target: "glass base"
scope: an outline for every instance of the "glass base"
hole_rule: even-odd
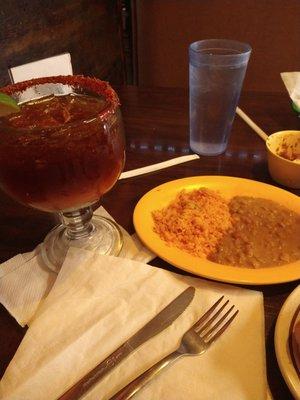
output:
[[[51,230],[44,240],[41,247],[41,256],[44,264],[50,269],[58,273],[65,259],[67,252],[70,247],[74,247],[99,253],[103,255],[112,255],[117,256],[121,251],[123,244],[123,239],[121,231],[117,224],[107,218],[94,215],[92,218],[91,223],[92,229],[86,236],[78,238],[70,237],[67,232],[67,228],[63,225],[60,225]]]
[[[190,141],[190,147],[193,152],[200,155],[207,156],[215,156],[223,154],[226,151],[227,147],[227,143],[219,143],[221,144],[213,143],[205,143],[195,142],[191,140]]]

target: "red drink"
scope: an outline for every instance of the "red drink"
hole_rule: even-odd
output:
[[[112,109],[106,96],[79,94],[72,93],[64,95],[52,95],[23,103],[20,112],[0,119],[0,183],[4,191],[20,202],[45,211],[62,211],[71,210],[86,206],[95,202],[114,185],[122,170],[124,162],[124,143],[122,121],[118,118],[119,108]]]

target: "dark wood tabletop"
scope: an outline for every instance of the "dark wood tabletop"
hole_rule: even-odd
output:
[[[188,140],[188,93],[185,89],[163,88],[139,88],[138,87],[115,87],[121,99],[123,118],[125,125],[127,148],[125,171],[191,153]],[[268,172],[265,142],[236,115],[229,144],[225,153],[219,156],[205,157],[142,176],[119,181],[115,186],[102,200],[103,205],[124,228],[133,233],[132,215],[135,205],[144,194],[155,186],[175,179],[199,175],[216,175],[242,177],[278,186],[271,178]],[[19,253],[32,250],[58,221],[54,215],[43,213],[16,203],[1,192],[0,197],[0,261],[2,262]],[[248,286],[252,289],[262,291],[264,296],[267,369],[268,381],[274,400],[293,399],[284,381],[277,363],[274,347],[274,329],[278,314],[286,298],[300,282],[300,281],[267,286]],[[300,119],[293,113],[287,93],[266,93],[254,92],[242,94],[239,106],[268,134],[281,130],[292,129],[300,130]],[[0,305],[0,371],[1,377],[14,354],[27,329],[19,326],[2,305]],[[179,273],[184,272],[157,258],[150,264]],[[300,191],[283,188],[299,196]]]

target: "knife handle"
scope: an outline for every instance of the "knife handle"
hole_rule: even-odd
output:
[[[60,397],[59,396],[58,400],[77,400],[93,386],[102,378],[112,369],[118,364],[121,359],[122,359],[132,351],[131,347],[126,342],[121,346],[114,352],[76,383]]]
[[[165,368],[175,361],[177,359],[183,355],[176,351],[171,353],[144,372],[122,389],[109,400],[126,400],[130,399],[141,389],[149,382],[155,377]]]

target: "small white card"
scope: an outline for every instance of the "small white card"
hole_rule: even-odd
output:
[[[35,61],[25,64],[10,68],[9,73],[12,83],[16,83],[30,79],[50,76],[67,75],[73,75],[73,71],[70,53],[64,53],[59,55]]]

